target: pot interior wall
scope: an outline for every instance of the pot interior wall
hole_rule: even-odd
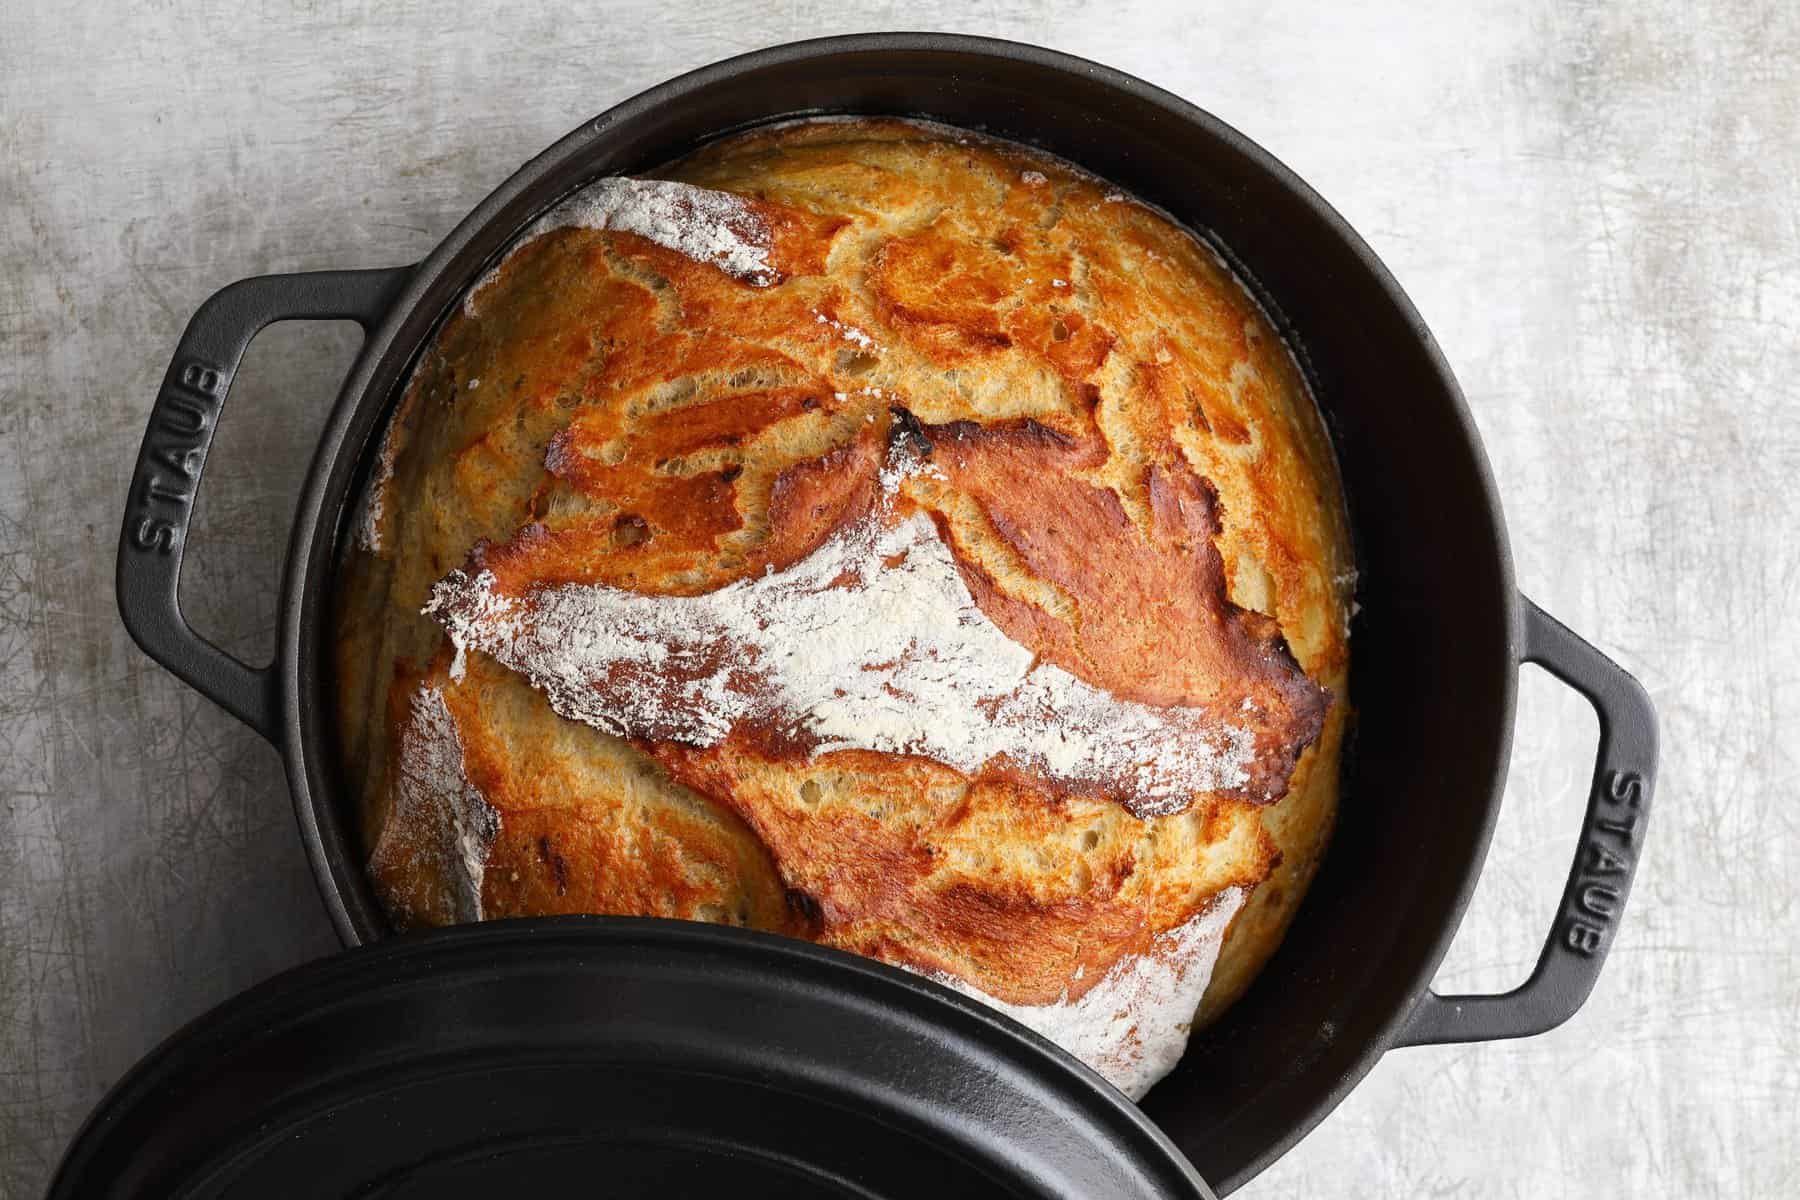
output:
[[[289,581],[300,606],[298,668],[305,780],[334,883],[360,936],[380,936],[379,917],[362,876],[349,805],[332,763],[329,705],[309,702],[328,681],[329,593],[332,536],[358,477],[356,447],[370,446],[396,386],[442,313],[516,228],[561,195],[597,176],[646,169],[736,127],[809,111],[925,116],[1037,145],[1118,183],[1212,236],[1254,287],[1307,364],[1336,441],[1358,538],[1361,613],[1354,626],[1352,701],[1359,716],[1334,845],[1287,939],[1249,994],[1219,1025],[1197,1037],[1182,1065],[1147,1098],[1145,1108],[1218,1189],[1234,1188],[1299,1139],[1373,1064],[1443,952],[1484,854],[1509,742],[1514,673],[1510,642],[1513,596],[1507,550],[1485,463],[1430,337],[1353,236],[1301,188],[1288,185],[1233,131],[1180,115],[1167,96],[1107,72],[1072,73],[1054,56],[1017,46],[974,57],[963,47],[915,36],[902,48],[877,38],[825,55],[801,46],[699,71],[627,103],[555,146],[473,214],[424,266],[419,303],[401,317],[345,403],[357,404],[336,457],[327,446],[325,499],[304,566]]]

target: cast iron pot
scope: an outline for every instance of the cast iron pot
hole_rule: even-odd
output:
[[[595,177],[642,171],[735,129],[809,113],[897,114],[927,117],[1043,147],[1135,192],[1210,239],[1248,281],[1300,355],[1331,426],[1351,505],[1361,572],[1351,685],[1358,726],[1333,847],[1286,940],[1251,991],[1148,1097],[1143,1108],[1221,1192],[1237,1187],[1299,1141],[1391,1047],[1531,1036],[1567,1020],[1590,994],[1625,903],[1651,799],[1658,736],[1649,699],[1632,678],[1517,593],[1495,484],[1456,382],[1420,317],[1372,252],[1330,207],[1270,155],[1212,116],[1138,79],[1071,56],[1025,45],[949,35],[886,34],[806,41],[733,58],[657,86],[589,121],[531,161],[486,199],[419,265],[255,278],[232,284],[204,303],[184,334],[155,405],[128,499],[117,573],[124,622],[147,653],[267,737],[283,755],[302,835],[331,918],[347,944],[381,939],[389,929],[368,885],[335,749],[329,646],[334,557],[372,450],[416,355],[465,288],[532,217]],[[275,663],[254,669],[196,636],[178,610],[177,583],[195,489],[232,376],[254,334],[276,320],[354,318],[369,335],[320,440],[291,534]],[[1574,864],[1531,979],[1507,995],[1441,996],[1428,989],[1481,869],[1502,796],[1520,662],[1536,662],[1593,702],[1602,732]]]

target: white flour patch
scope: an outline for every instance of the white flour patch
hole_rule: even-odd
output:
[[[877,345],[872,337],[860,328],[831,318],[822,313],[815,312],[815,318],[817,322],[828,326],[846,340],[864,349],[876,349]]]
[[[450,881],[457,922],[479,921],[483,918],[481,897],[487,859],[499,830],[499,816],[466,775],[463,746],[453,717],[438,687],[422,687],[413,697],[411,719],[402,732],[396,762],[398,777],[394,809],[381,838],[422,836],[437,841],[425,854],[438,857],[443,877]]]
[[[921,972],[930,979],[983,1003],[1039,1033],[1090,1066],[1135,1101],[1172,1069],[1184,1052],[1195,1013],[1209,983],[1228,926],[1248,896],[1247,889],[1236,887],[1222,890],[1204,910],[1184,924],[1157,936],[1148,953],[1122,959],[1077,1000],[1063,999],[1047,1005],[1017,1005],[993,998],[962,979],[939,972]]]
[[[512,244],[499,264],[477,281],[465,296],[463,310],[469,316],[477,315],[476,297],[518,250],[546,232],[569,227],[630,232],[701,263],[711,265],[754,286],[768,286],[778,280],[770,263],[773,237],[766,221],[740,195],[671,181],[613,177],[601,179],[579,191],[533,223]]]
[[[1076,791],[1104,790],[1142,818],[1188,809],[1198,793],[1245,786],[1256,749],[1253,732],[1199,708],[1153,706],[1120,699],[1045,661],[1008,636],[977,607],[933,521],[919,513],[894,522],[890,508],[901,478],[926,467],[909,457],[882,472],[882,504],[794,566],[696,596],[647,596],[596,584],[539,588],[523,598],[497,594],[492,573],[454,572],[436,586],[424,611],[443,623],[459,653],[475,647],[529,678],[560,714],[618,735],[711,747],[741,722],[756,724],[819,753],[852,749],[925,757],[970,774],[1001,761]]]

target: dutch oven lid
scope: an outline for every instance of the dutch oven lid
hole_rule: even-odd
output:
[[[1185,1198],[1210,1195],[1185,1159],[1123,1095],[1046,1041],[970,1000],[892,968],[790,939],[665,920],[566,917],[496,922],[392,939],[289,971],[220,1006],[168,1039],[112,1090],[70,1147],[51,1197],[423,1197],[563,1194],[571,1186],[614,1200],[711,1195],[789,1200],[959,1196]]]

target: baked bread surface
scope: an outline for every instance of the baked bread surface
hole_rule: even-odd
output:
[[[859,120],[782,125],[720,141],[658,174],[665,179],[727,198],[704,246],[614,217],[611,229],[549,221],[482,280],[425,351],[394,416],[357,539],[341,563],[337,655],[342,749],[379,894],[400,927],[572,911],[669,916],[776,930],[919,969],[1014,1006],[1067,1006],[1211,913],[1228,927],[1197,1016],[1204,1023],[1239,996],[1277,944],[1323,853],[1335,810],[1347,678],[1348,534],[1330,446],[1287,347],[1213,253],[1157,213],[1060,162],[1010,144],[907,121]],[[1034,680],[1047,672],[1133,718],[1174,710],[1231,736],[1203,742],[1199,773],[1157,775],[1144,754],[1035,755],[1048,727],[1032,726],[987,761],[955,761],[926,730],[900,753],[837,739],[767,700],[779,628],[745,651],[677,628],[664,639],[673,668],[633,673],[578,638],[567,604],[603,599],[608,620],[725,611],[720,596],[758,596],[782,620],[779,583],[826,553],[879,543],[890,560],[940,554],[969,621],[1025,648]],[[682,727],[681,686],[734,688],[742,715],[701,735]],[[943,727],[997,710],[952,680]]]

